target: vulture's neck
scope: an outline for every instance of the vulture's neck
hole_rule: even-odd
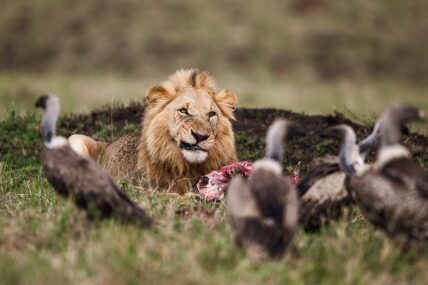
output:
[[[344,136],[340,150],[339,156],[341,167],[348,175],[355,175],[355,170],[354,166],[358,152],[358,149],[356,145],[356,137],[354,132],[350,128],[346,128],[344,131]]]
[[[371,134],[359,143],[358,148],[359,146],[359,152],[358,161],[360,164],[364,164],[364,162],[368,154],[373,147],[377,142],[379,138],[379,134],[382,121],[382,117],[381,119],[377,121],[375,125]]]

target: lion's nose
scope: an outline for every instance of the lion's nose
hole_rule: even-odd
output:
[[[197,143],[201,142],[208,139],[209,137],[209,135],[205,135],[195,132],[192,130],[191,131],[192,136],[196,139]]]

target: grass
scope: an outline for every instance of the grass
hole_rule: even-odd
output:
[[[70,202],[58,197],[43,176],[37,157],[37,150],[40,145],[38,131],[40,116],[30,113],[22,116],[8,111],[0,123],[0,274],[2,284],[142,284],[305,284],[427,284],[428,247],[403,253],[381,233],[377,232],[355,211],[351,212],[341,220],[326,227],[320,233],[308,233],[300,230],[287,254],[280,261],[260,261],[248,259],[243,252],[235,247],[232,241],[223,202],[213,204],[193,198],[185,200],[160,193],[147,194],[140,188],[121,180],[124,190],[158,222],[153,229],[145,230],[111,221],[91,222]],[[262,150],[250,150],[257,142],[243,133],[237,133],[238,149],[243,159],[254,159],[261,156]],[[324,153],[329,145],[319,145],[319,152]],[[137,126],[130,124],[127,131],[134,132]],[[187,211],[186,215],[177,214],[183,209]],[[111,136],[110,131],[104,131],[106,135]],[[68,130],[60,129],[60,133]]]
[[[240,107],[274,107],[312,114],[317,113],[330,113],[335,110],[343,112],[356,118],[372,121],[389,103],[400,100],[415,104],[428,111],[428,86],[412,84],[400,81],[375,79],[358,81],[346,80],[331,82],[321,81],[307,74],[296,73],[285,77],[277,77],[263,73],[259,74],[213,73],[220,88],[227,88],[233,91],[238,95]],[[146,77],[142,78],[108,73],[70,75],[52,74],[0,73],[0,119],[5,117],[7,110],[13,110],[21,114],[34,110],[34,100],[42,93],[53,92],[60,96],[64,112],[88,112],[94,108],[107,104],[112,104],[134,100],[142,100],[145,96],[145,91],[151,86],[164,80],[166,76],[160,77]]]
[[[0,227],[0,273],[3,284],[72,284],[80,282],[102,284],[138,284],[145,283],[168,284],[232,284],[278,284],[286,282],[293,284],[358,284],[403,283],[424,284],[428,277],[425,270],[428,262],[426,250],[402,255],[380,234],[375,233],[357,214],[351,224],[342,221],[325,228],[321,233],[313,234],[299,232],[295,239],[294,248],[280,261],[259,262],[246,259],[244,254],[233,246],[222,203],[217,208],[194,199],[185,203],[214,210],[214,216],[208,220],[204,220],[197,214],[185,219],[176,216],[175,211],[182,203],[164,194],[137,195],[136,201],[158,220],[158,225],[152,230],[143,230],[113,222],[89,223],[83,214],[77,211],[72,204],[56,197],[40,173],[24,183],[18,192],[13,184],[3,183],[1,190],[2,195]],[[136,191],[130,188],[129,192]]]
[[[317,233],[298,232],[291,249],[282,260],[266,262],[250,260],[233,245],[223,203],[213,204],[192,199],[185,201],[160,193],[146,194],[142,189],[122,180],[118,181],[136,202],[147,210],[159,223],[154,229],[144,230],[110,221],[91,222],[68,201],[59,198],[44,178],[37,157],[40,144],[38,132],[40,116],[34,114],[34,101],[41,93],[54,92],[60,96],[64,114],[88,112],[103,105],[142,99],[149,87],[163,80],[178,67],[196,66],[212,71],[221,88],[229,88],[238,95],[240,107],[274,107],[312,114],[339,111],[362,123],[370,123],[392,101],[403,100],[428,110],[428,87],[424,75],[428,69],[427,43],[428,18],[423,14],[428,2],[394,0],[345,2],[340,0],[280,1],[154,1],[92,1],[80,2],[42,0],[38,1],[4,1],[0,14],[0,183],[0,284],[278,284],[427,284],[428,248],[403,254],[381,234],[376,232],[356,212]],[[237,132],[237,147],[242,159],[255,159],[263,156],[262,141],[242,132]],[[123,128],[100,120],[95,138],[111,140],[124,133],[137,131],[137,124],[127,124]],[[420,163],[427,166],[428,154],[422,146],[411,146]],[[330,151],[330,141],[316,144],[316,155]],[[66,123],[58,132],[62,134],[71,132]],[[418,131],[428,135],[427,127],[418,127]],[[187,216],[176,214],[186,208]],[[307,149],[302,147],[298,155],[304,155]],[[203,209],[210,214],[205,216],[197,209]],[[285,167],[289,172],[294,165]]]

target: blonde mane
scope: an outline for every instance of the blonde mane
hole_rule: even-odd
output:
[[[183,193],[189,191],[202,175],[237,160],[234,142],[234,137],[230,120],[234,118],[233,112],[237,103],[236,97],[232,92],[225,90],[217,92],[214,80],[205,72],[194,69],[188,69],[178,71],[161,84],[153,87],[148,91],[147,96],[145,115],[142,124],[142,131],[138,149],[137,170],[144,174],[152,188],[165,189],[169,191]],[[216,126],[216,133],[211,135],[216,138],[213,145],[208,151],[208,157],[201,163],[189,163],[183,156],[180,149],[171,134],[171,129],[174,125],[171,121],[171,114],[165,110],[166,106],[175,105],[175,99],[179,97],[186,98],[186,91],[191,92],[204,91],[204,98],[210,98],[221,112],[218,116],[218,122]],[[189,124],[189,128],[201,128],[198,123]],[[200,108],[197,103],[195,108]]]

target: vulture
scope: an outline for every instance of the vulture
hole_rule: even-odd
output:
[[[345,182],[364,217],[376,227],[384,231],[391,239],[403,241],[406,246],[419,241],[428,241],[428,172],[412,160],[410,152],[400,144],[401,133],[399,126],[408,121],[425,118],[424,112],[415,107],[402,103],[398,103],[393,105],[385,111],[380,128],[380,148],[375,163],[366,169],[349,174]]]
[[[65,197],[71,197],[79,208],[86,210],[89,218],[104,218],[115,217],[126,222],[133,223],[143,227],[151,226],[152,222],[151,218],[138,206],[132,201],[124,191],[118,188],[111,178],[96,162],[89,158],[83,157],[73,151],[64,137],[56,136],[56,123],[60,110],[59,100],[56,96],[50,95],[43,95],[36,101],[36,107],[41,107],[44,111],[41,128],[42,128],[43,146],[40,152],[40,161],[45,175],[50,183],[58,194]]]
[[[226,200],[227,210],[235,243],[239,246],[245,248],[250,256],[278,258],[282,256],[297,230],[298,214],[298,203],[297,192],[292,182],[282,177],[282,160],[284,156],[283,140],[291,135],[299,133],[299,128],[284,120],[276,120],[269,128],[266,139],[267,149],[266,157],[257,161],[253,165],[253,169],[247,179],[236,175],[229,184],[226,194]]]
[[[321,133],[322,137],[338,136],[343,142],[340,151],[339,156],[327,155],[321,158],[315,159],[315,165],[303,178],[297,186],[300,200],[300,208],[299,223],[303,225],[305,229],[310,231],[319,229],[322,225],[340,217],[344,208],[352,203],[352,198],[346,189],[345,184],[346,173],[341,168],[340,161],[346,161],[350,172],[354,171],[354,165],[364,165],[364,161],[368,153],[377,143],[379,135],[379,128],[381,124],[381,119],[376,124],[371,134],[356,146],[356,134],[351,127],[344,125],[334,127]]]

